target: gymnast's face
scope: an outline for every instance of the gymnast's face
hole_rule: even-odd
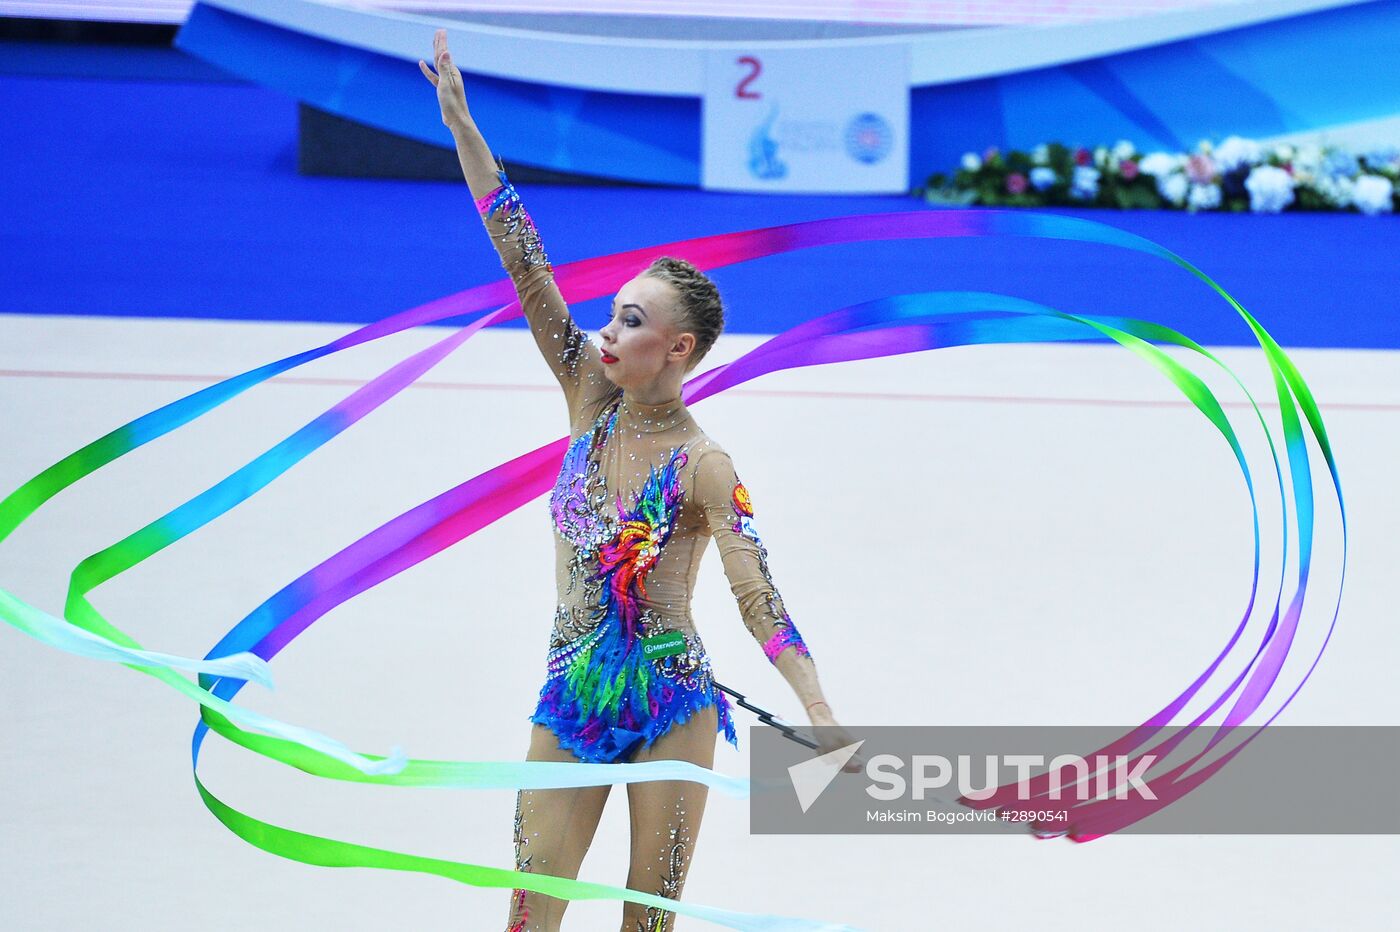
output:
[[[695,344],[695,334],[677,328],[676,292],[670,284],[643,274],[624,284],[613,300],[610,319],[599,331],[599,345],[608,379],[624,388],[638,388],[653,385],[669,368],[683,374]]]

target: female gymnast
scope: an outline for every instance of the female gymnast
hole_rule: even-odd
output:
[[[433,85],[481,219],[513,282],[536,343],[564,391],[572,438],[548,504],[555,528],[557,604],[548,650],[546,680],[534,712],[527,760],[617,762],[674,759],[712,767],[718,731],[738,747],[729,701],[713,680],[708,658],[688,610],[700,560],[713,536],[745,625],[803,702],[824,753],[850,743],[823,696],[812,659],[770,578],[765,549],[754,527],[749,496],[727,452],[703,432],[681,400],[682,381],[711,348],[723,327],[722,302],[713,281],[685,260],[661,256],[619,290],[597,345],[578,327],[558,289],[535,226],[469,113],[460,71],[452,64],[444,29],[434,35],[435,69],[420,60],[420,70]],[[682,780],[628,783],[631,836],[630,888],[678,899],[685,880],[709,788]],[[576,879],[611,786],[519,791],[514,819],[515,869]],[[507,932],[558,931],[567,901],[515,889]],[[675,913],[627,902],[621,928],[627,932],[669,932]]]

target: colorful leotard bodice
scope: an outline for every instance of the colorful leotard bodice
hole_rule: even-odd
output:
[[[574,321],[557,289],[534,226],[502,171],[502,186],[479,200],[477,206],[515,284],[535,339],[563,388],[570,413],[570,441],[547,506],[556,542],[557,604],[547,652],[547,677],[531,720],[551,728],[564,746],[588,762],[623,760],[702,708],[717,706],[719,731],[738,746],[728,702],[714,684],[709,660],[689,609],[700,562],[710,540],[715,539],[744,623],[775,665],[787,649],[811,659],[771,580],[765,548],[754,527],[750,498],[727,453],[701,430],[680,398],[654,405],[637,403],[609,381],[597,349]]]

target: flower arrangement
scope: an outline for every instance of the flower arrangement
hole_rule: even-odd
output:
[[[1217,145],[1203,139],[1193,153],[1139,152],[1129,140],[1119,140],[1113,147],[1071,148],[1057,142],[1039,145],[1029,153],[1018,150],[1001,153],[997,147],[966,153],[952,178],[937,172],[913,193],[932,203],[1022,206],[1094,206],[1127,209],[1171,209],[1258,212],[1355,210],[1370,216],[1400,210],[1400,146],[1376,147],[1358,153],[1340,146],[1278,144],[1269,146],[1233,135]]]

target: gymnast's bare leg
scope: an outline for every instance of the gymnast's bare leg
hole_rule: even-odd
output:
[[[598,826],[611,785],[523,790],[518,791],[514,830],[516,869],[575,879]],[[558,932],[568,901],[517,888],[513,890],[507,932]],[[527,761],[579,762],[579,758],[571,751],[560,748],[556,735],[543,725],[535,724],[532,728]]]
[[[709,790],[704,784],[685,781],[646,781],[627,784],[631,827],[631,864],[626,887],[679,900],[693,853]],[[707,768],[712,768],[717,738],[717,710],[711,706],[695,712],[684,724],[672,727],[650,746],[631,757],[633,763],[662,759],[685,760]],[[672,932],[676,913],[625,901],[621,929],[625,932]]]

